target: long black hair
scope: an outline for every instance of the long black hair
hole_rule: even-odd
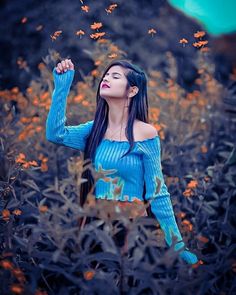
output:
[[[97,147],[102,140],[105,134],[108,124],[108,112],[109,108],[108,104],[105,99],[100,96],[100,85],[104,77],[109,69],[113,66],[120,66],[125,69],[125,75],[128,82],[127,89],[131,86],[137,86],[139,90],[136,95],[132,97],[128,110],[128,119],[127,128],[125,129],[125,133],[127,137],[130,144],[130,148],[122,157],[126,156],[132,149],[134,145],[133,128],[134,120],[137,119],[146,123],[148,123],[148,108],[147,85],[147,78],[145,72],[137,66],[126,60],[116,60],[110,64],[106,69],[99,83],[96,98],[96,109],[95,116],[92,129],[87,139],[84,152],[84,161],[86,165],[90,162],[94,162],[95,155]],[[81,184],[80,193],[80,204],[82,207],[86,200],[87,196],[91,191],[94,181],[90,168],[89,168],[82,172],[82,178],[88,179],[86,180],[88,181]],[[144,195],[146,190],[144,186]]]

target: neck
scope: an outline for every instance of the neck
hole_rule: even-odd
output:
[[[108,103],[109,107],[108,116],[108,127],[112,129],[123,126],[127,126],[128,120],[128,112],[127,101],[121,100],[123,101],[113,101],[112,103]]]

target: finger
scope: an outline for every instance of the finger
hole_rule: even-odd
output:
[[[74,65],[70,59],[69,58],[68,64],[69,62],[70,69],[74,70],[72,69],[74,69]]]
[[[63,71],[63,68],[61,63],[59,63],[58,66],[59,70],[62,71]]]
[[[68,59],[65,60],[66,68],[69,69],[70,68],[69,61]]]
[[[60,63],[62,63],[62,66],[63,70],[66,69],[66,64],[64,60]]]

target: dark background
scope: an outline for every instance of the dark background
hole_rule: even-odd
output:
[[[168,51],[172,52],[177,60],[179,71],[178,81],[180,85],[190,90],[197,73],[194,64],[194,59],[197,49],[191,45],[196,41],[193,35],[197,30],[205,30],[199,24],[173,8],[164,0],[139,1],[133,0],[126,1],[122,0],[114,1],[83,1],[67,1],[63,0],[55,1],[16,0],[10,1],[0,1],[0,17],[1,21],[0,30],[0,89],[7,89],[18,86],[23,92],[31,80],[36,78],[39,74],[38,65],[47,54],[49,49],[57,50],[63,58],[70,57],[74,63],[76,68],[81,68],[85,74],[95,67],[86,50],[92,50],[96,41],[88,37],[93,32],[89,26],[94,22],[102,22],[103,28],[99,31],[106,31],[106,36],[128,54],[128,58],[142,66],[145,70],[156,69],[161,70],[163,66],[163,58],[159,58]],[[221,83],[227,84],[234,62],[231,45],[227,44],[225,37],[220,39],[220,46],[217,46],[218,39],[205,35],[212,49],[216,67],[215,76]],[[28,70],[21,69],[16,62],[20,58],[27,62]],[[116,2],[118,6],[110,15],[106,13],[105,8]],[[57,30],[62,30],[62,34],[53,42],[50,36]],[[87,33],[81,39],[74,33],[81,29]],[[190,42],[184,47],[178,41],[184,37]],[[156,29],[157,34],[152,37],[147,33],[150,28]],[[88,13],[81,10],[81,5],[87,5],[91,8]],[[23,17],[27,17],[27,21],[23,24],[21,21]],[[41,25],[42,29],[36,30]]]

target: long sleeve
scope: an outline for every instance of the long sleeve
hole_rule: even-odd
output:
[[[144,178],[146,186],[146,190],[145,199],[150,201],[150,205],[152,213],[154,214],[159,223],[161,228],[165,235],[165,240],[170,247],[172,244],[172,235],[175,235],[177,238],[177,242],[174,248],[175,251],[180,250],[180,257],[190,264],[195,264],[198,260],[197,256],[186,248],[184,243],[176,221],[171,200],[170,198],[170,194],[164,181],[161,164],[161,148],[159,135],[153,139],[147,141],[145,146],[143,147],[144,153],[143,157],[144,167]]]
[[[53,69],[54,87],[55,85],[52,95],[52,100],[49,112],[46,121],[46,137],[48,141],[58,144],[74,148],[84,152],[87,137],[92,129],[93,121],[88,121],[85,123],[80,124],[76,126],[65,126],[66,118],[66,111],[67,97],[69,93],[71,84],[73,80],[74,74],[74,70],[68,70],[67,72],[60,74],[57,73],[55,68]]]

